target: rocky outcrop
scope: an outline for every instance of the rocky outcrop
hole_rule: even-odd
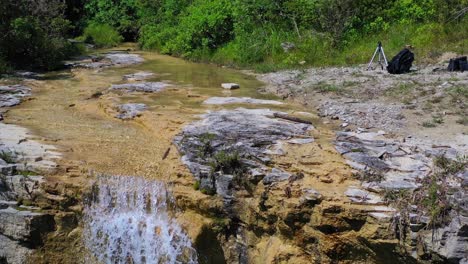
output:
[[[361,132],[338,132],[336,142],[336,149],[347,159],[349,164],[358,171],[357,175],[363,182],[361,186],[348,189],[345,193],[354,204],[382,205],[387,204],[389,201],[384,201],[383,196],[390,191],[397,191],[406,190],[410,192],[418,192],[425,196],[429,196],[430,187],[424,186],[424,181],[433,174],[436,170],[433,160],[442,157],[446,158],[448,163],[452,160],[463,159],[463,152],[449,146],[437,146],[423,141],[408,139],[402,142],[384,136],[384,133]],[[380,212],[373,216],[379,219],[400,219],[405,212],[399,212],[409,210],[409,241],[405,241],[418,258],[432,258],[431,255],[437,255],[447,261],[455,263],[463,263],[467,261],[466,250],[468,246],[468,210],[467,206],[468,198],[466,184],[468,173],[467,161],[459,163],[461,172],[457,173],[453,178],[448,174],[441,177],[447,178],[447,182],[438,184],[447,184],[446,188],[451,189],[449,194],[437,192],[437,196],[447,195],[450,206],[449,214],[450,222],[438,227],[428,227],[430,217],[427,211],[421,211],[418,204],[409,204],[410,208],[398,208],[392,211]],[[446,205],[436,204],[442,210]],[[397,200],[392,202],[397,204],[402,203]]]
[[[175,142],[183,156],[183,161],[194,175],[200,182],[200,189],[210,192],[216,192],[228,200],[232,198],[234,186],[230,183],[236,178],[236,174],[242,174],[242,179],[235,180],[248,181],[255,184],[264,177],[264,182],[270,184],[279,181],[288,180],[290,174],[284,173],[278,169],[267,166],[271,162],[270,153],[282,154],[280,141],[287,140],[297,137],[307,137],[309,130],[314,129],[311,125],[289,122],[273,118],[274,111],[264,109],[246,109],[241,108],[230,111],[226,110],[208,113],[202,116],[203,120],[187,126],[180,135],[175,138]]]

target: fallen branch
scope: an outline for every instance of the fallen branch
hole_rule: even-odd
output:
[[[295,117],[284,114],[278,113],[274,113],[274,117],[284,119],[290,121],[312,125],[312,121],[311,123],[310,121]]]
[[[162,160],[165,160],[169,154],[171,148],[169,147],[164,154],[162,158]]]

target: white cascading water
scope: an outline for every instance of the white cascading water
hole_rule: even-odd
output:
[[[92,194],[86,204],[84,212],[84,230],[83,234],[85,246],[97,261],[107,263],[197,263],[197,256],[188,236],[170,215],[170,206],[173,202],[172,197],[163,183],[156,181],[150,181],[141,177],[119,176],[99,176],[93,188]]]

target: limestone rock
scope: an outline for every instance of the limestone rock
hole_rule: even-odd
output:
[[[291,175],[292,174],[279,170],[280,169],[273,168],[270,174],[269,172],[263,179],[263,183],[267,185],[277,182],[284,181],[288,180]]]
[[[132,92],[141,92],[150,93],[159,92],[163,90],[167,87],[169,86],[169,84],[161,82],[145,82],[141,83],[131,83],[115,85],[112,85],[110,89],[113,90],[117,91]]]
[[[31,93],[31,89],[28,87],[21,85],[12,85],[10,86],[0,86],[0,108],[5,107],[9,107],[14,106],[20,104],[24,97],[29,96]]]
[[[142,114],[140,113],[148,108],[145,104],[137,104],[129,103],[131,104],[126,104],[120,105],[117,107],[119,112],[120,113],[116,115],[116,119],[117,118],[125,120],[128,119],[132,119]]]
[[[214,105],[235,104],[262,104],[277,105],[281,105],[284,103],[272,100],[266,100],[256,99],[248,97],[212,97],[204,101],[204,104]]]
[[[235,83],[222,83],[221,86],[222,88],[231,90],[234,89],[239,89],[240,87],[240,85]]]
[[[139,72],[132,74],[124,75],[123,78],[124,81],[141,81],[152,77],[153,75],[154,77],[154,73],[150,72],[146,72],[142,71],[144,72]]]

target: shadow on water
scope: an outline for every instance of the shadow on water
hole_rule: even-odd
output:
[[[218,241],[215,233],[211,229],[207,227],[203,227],[202,231],[195,241],[194,246],[198,254],[198,260],[200,264],[225,264],[226,262],[224,256],[224,252],[219,241]]]

